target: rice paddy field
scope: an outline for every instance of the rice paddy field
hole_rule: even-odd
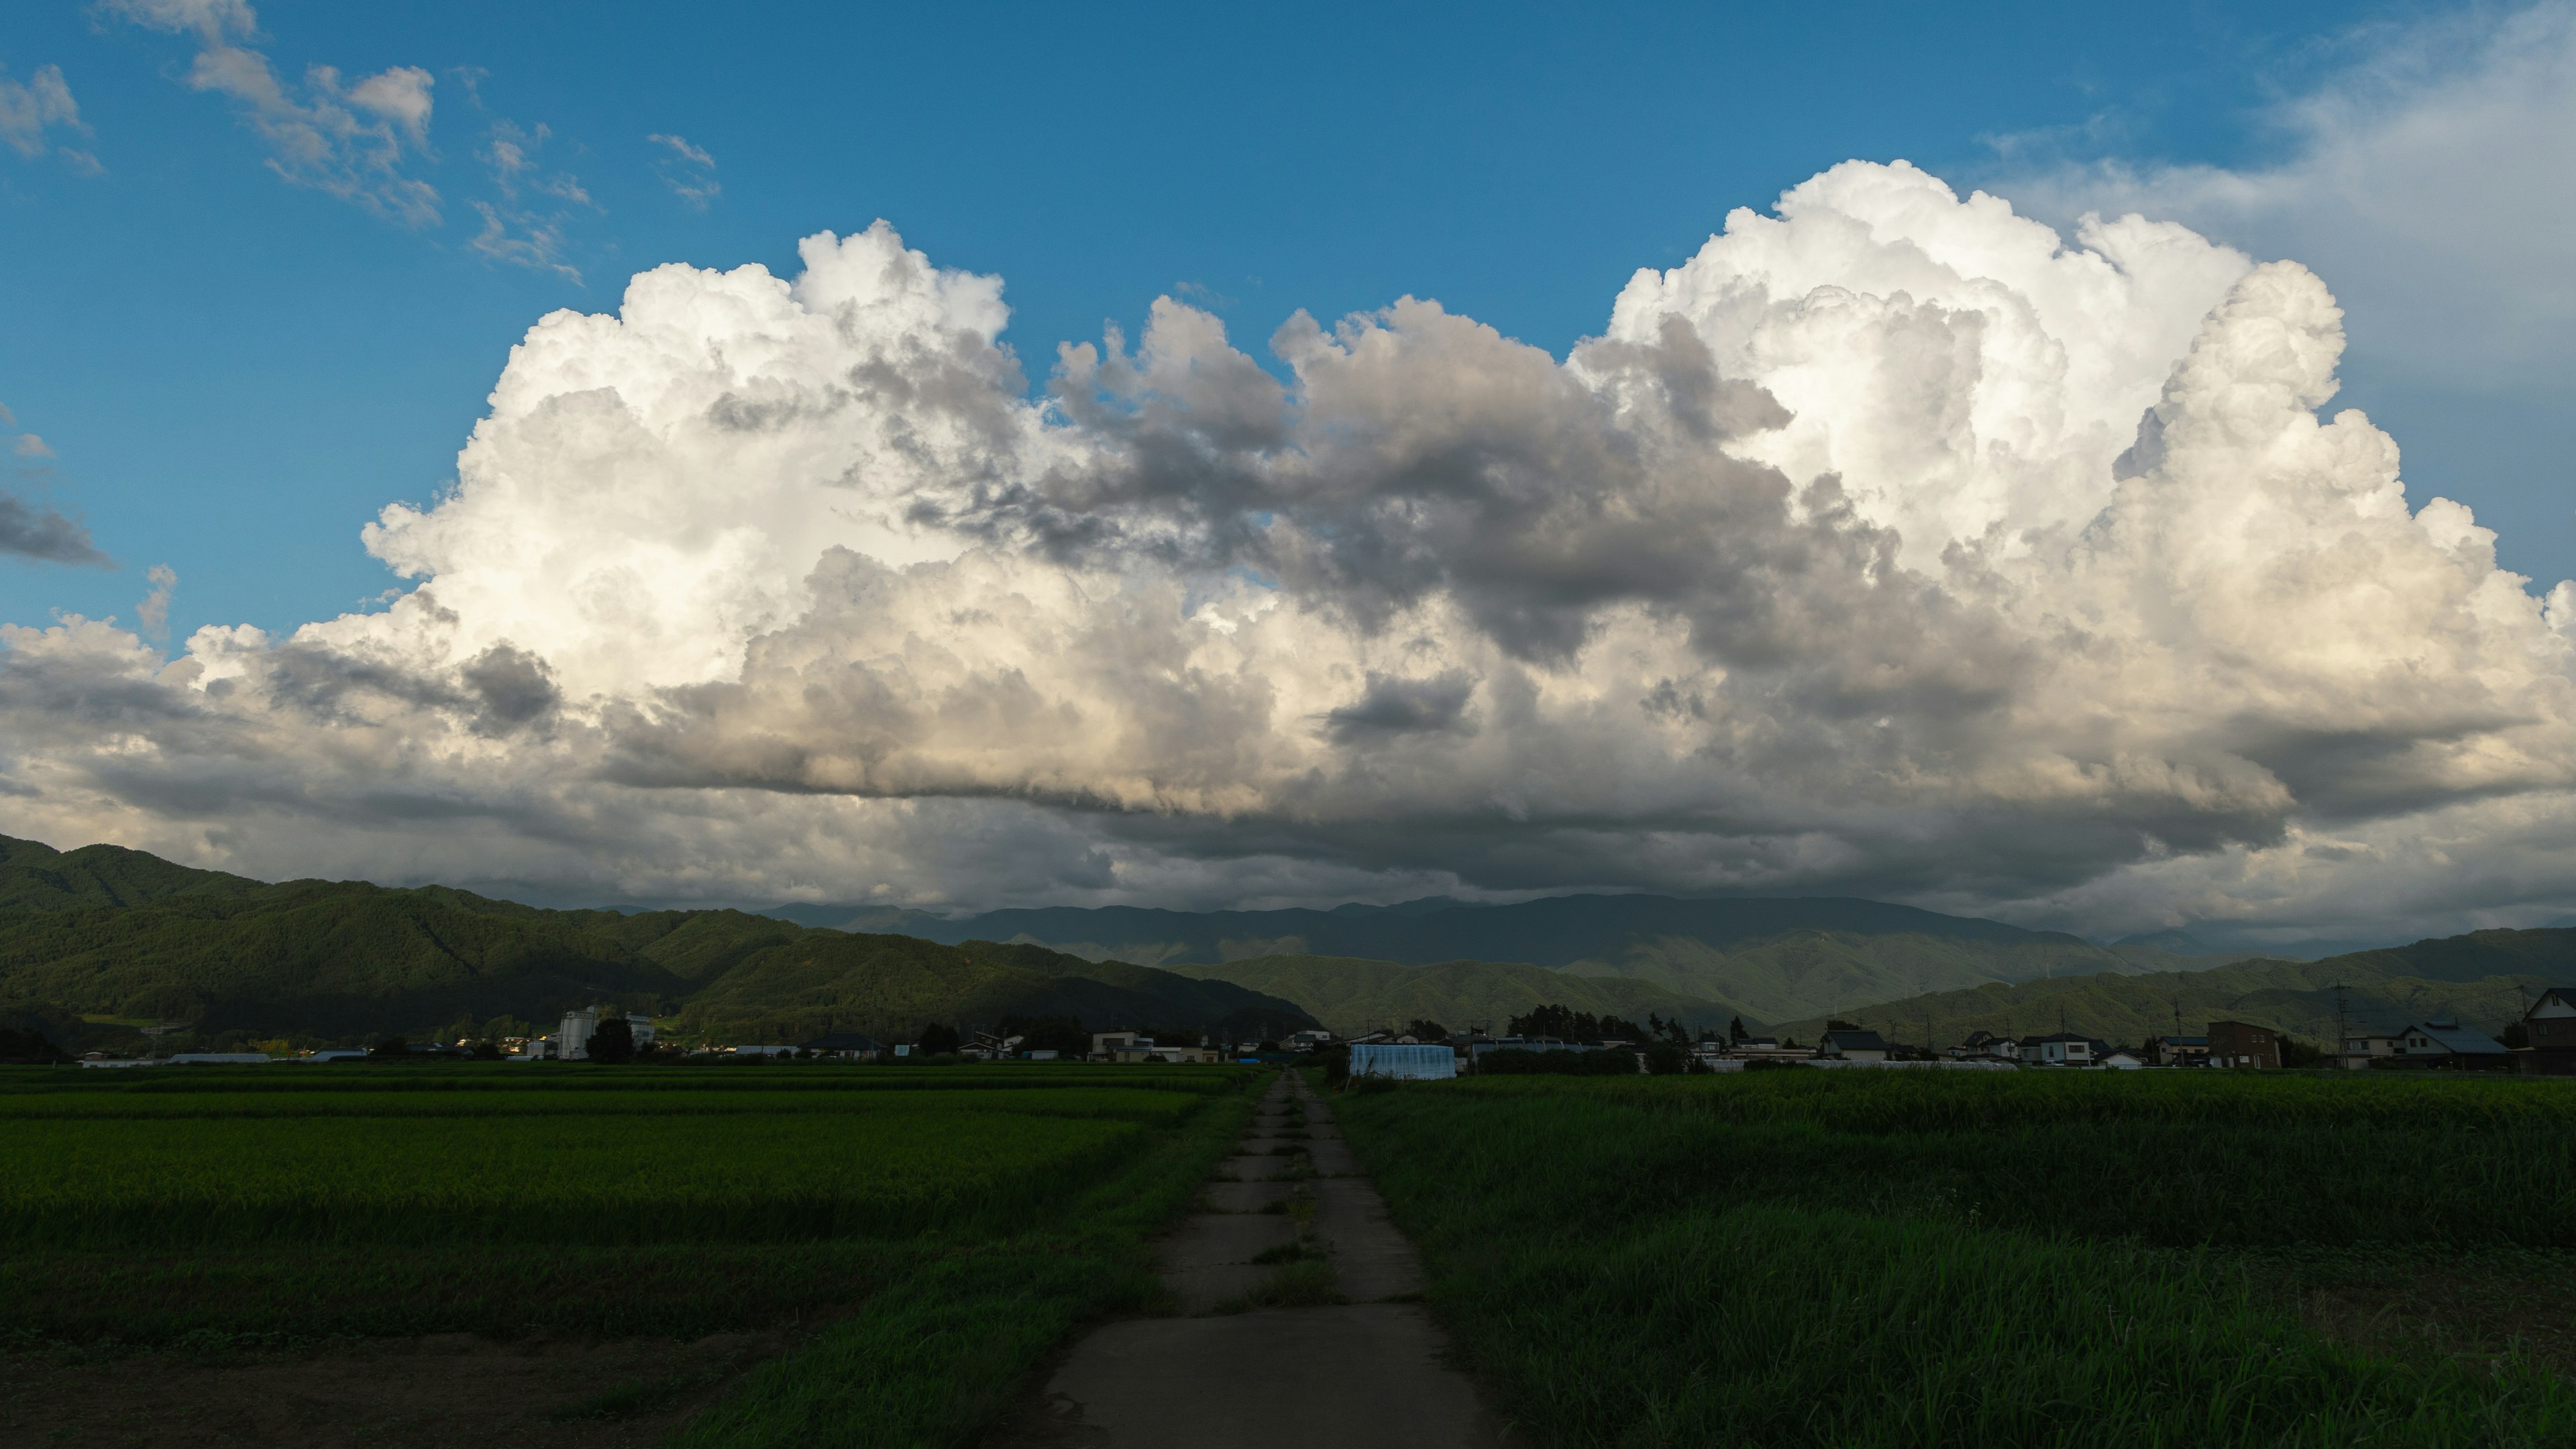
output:
[[[362,1065],[114,1072],[0,1071],[0,1347],[23,1362],[102,1362],[139,1353],[242,1356],[361,1352],[371,1343],[445,1335],[689,1340],[751,1336],[771,1350],[684,1387],[697,1398],[668,1441],[686,1445],[949,1444],[985,1421],[1074,1322],[1151,1296],[1145,1237],[1183,1209],[1248,1112],[1250,1073],[1230,1068],[648,1068]],[[599,1384],[597,1419],[671,1410],[670,1383]],[[55,1440],[81,1443],[75,1424],[52,1426]]]
[[[1720,1077],[1471,1079],[1354,1093],[1338,1100],[1343,1128],[1432,1271],[1431,1302],[1531,1442],[1571,1446],[1764,1445],[2567,1445],[2576,1431],[2576,1090],[2548,1081],[2188,1073],[1988,1074],[1808,1071]]]

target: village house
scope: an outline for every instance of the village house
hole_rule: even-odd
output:
[[[2215,1067],[2278,1070],[2281,1066],[2279,1036],[2273,1029],[2236,1021],[2219,1021],[2208,1024],[2206,1040],[2208,1064]]]
[[[2576,988],[2562,987],[2545,990],[2523,1018],[2529,1057],[2523,1069],[2550,1075],[2576,1075]]]
[[[1991,1033],[1979,1028],[1957,1046],[1950,1049],[1948,1055],[1961,1060],[1990,1061],[2017,1063],[2021,1061],[2021,1042],[2017,1038]]]
[[[1821,1034],[1813,1056],[1819,1059],[1871,1063],[1887,1062],[1891,1053],[1889,1046],[1876,1031],[1853,1029],[1827,1030]]]
[[[2210,1040],[2207,1036],[2166,1035],[2153,1038],[2148,1045],[2149,1057],[2154,1065],[2161,1067],[2209,1066]]]
[[[2090,1067],[2094,1061],[2094,1043],[2080,1033],[2062,1032],[2024,1039],[2020,1044],[2020,1060],[2029,1065]]]
[[[2344,1036],[2340,1062],[2344,1068],[2350,1070],[2366,1070],[2373,1066],[2377,1059],[2392,1057],[2398,1053],[2400,1039],[2397,1034],[2356,1031]]]
[[[2476,1070],[2512,1070],[2513,1054],[2492,1036],[2447,1020],[2413,1024],[2398,1034],[2398,1051],[2378,1064],[2393,1069]]]
[[[1151,1047],[1152,1041],[1134,1030],[1092,1033],[1090,1054],[1093,1058],[1116,1060],[1116,1053],[1140,1051]]]

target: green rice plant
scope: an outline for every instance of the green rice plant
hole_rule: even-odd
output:
[[[352,1088],[269,1092],[165,1092],[149,1094],[64,1094],[0,1096],[0,1125],[24,1121],[200,1118],[363,1117],[667,1116],[701,1114],[1000,1112],[1058,1117],[1091,1117],[1170,1124],[1196,1110],[1203,1098],[1194,1093],[1083,1084],[1042,1091],[972,1087],[939,1092],[804,1090],[639,1090],[425,1092]]]
[[[1472,1359],[1541,1441],[1571,1445],[1783,1444],[1900,1445],[2538,1444],[2576,1442],[2576,1394],[2516,1362],[2391,1361],[2335,1347],[2300,1327],[2225,1257],[2191,1245],[2218,1242],[2556,1243],[2570,1235],[2568,1144],[2544,1098],[2460,1096],[2468,1120],[2437,1131],[2438,1111],[2337,1111],[2345,1099],[2293,1084],[2280,1123],[2240,1110],[2270,1085],[2135,1089],[2135,1117],[2105,1110],[2127,1086],[2067,1088],[2036,1075],[1997,1084],[1708,1089],[1704,1078],[1432,1083],[1341,1103],[1341,1123],[1432,1271],[1432,1299]]]
[[[1951,1212],[1987,1224],[2184,1246],[2396,1242],[2576,1247],[2576,1126],[2555,1110],[2573,1091],[2455,1094],[2463,1118],[2383,1110],[2377,1088],[2353,1098],[2370,1110],[2338,1115],[2342,1094],[2295,1079],[2250,1079],[2202,1091],[2167,1088],[2145,1074],[1953,1074],[1814,1072],[1732,1079],[1643,1077],[1619,1083],[1543,1078],[1416,1084],[1402,1112],[1352,1098],[1344,1113],[1411,1122],[1458,1144],[1472,1163],[1509,1169],[1491,1190],[1510,1194],[1609,1157],[1623,1164],[1613,1182],[1587,1184],[1576,1229],[1608,1232],[1637,1214],[1693,1203],[1785,1201],[1910,1213]],[[2287,1105],[2277,1119],[2241,1108],[2278,1086]],[[2140,1105],[2134,1116],[2106,1111],[2127,1093]],[[1775,1086],[1792,1078],[1826,1079],[1827,1086]],[[2214,1107],[2196,1119],[2181,1108]]]
[[[661,1336],[683,1339],[828,1319],[911,1273],[940,1250],[934,1243],[825,1240],[794,1243],[652,1243],[609,1246],[503,1243],[228,1245],[222,1247],[85,1250],[40,1249],[0,1255],[0,1321],[36,1344],[155,1346],[217,1338],[289,1346],[323,1341],[462,1333],[509,1339],[534,1332],[601,1338]]]
[[[1007,1230],[1107,1169],[1147,1139],[1143,1126],[1116,1120],[965,1111],[849,1113],[64,1121],[0,1122],[0,1247],[375,1241],[731,1242]]]
[[[1145,1238],[1188,1206],[1249,1115],[1251,1105],[1238,1097],[1166,1134],[1118,1172],[1091,1186],[1053,1218],[1053,1230],[948,1253],[870,1300],[860,1312],[818,1335],[805,1350],[763,1366],[669,1441],[670,1449],[907,1449],[961,1444],[1000,1415],[1041,1357],[1085,1319],[1107,1311],[1143,1308],[1158,1294]]]
[[[2576,1085],[2565,1081],[2475,1074],[2176,1071],[2145,1072],[1876,1070],[1814,1070],[1704,1075],[1676,1084],[1630,1074],[1579,1083],[1580,1091],[1639,1110],[1744,1122],[1793,1121],[1856,1131],[1940,1131],[2057,1122],[2104,1121],[2287,1126],[2330,1123],[2465,1129],[2529,1124],[2576,1129]],[[1481,1075],[1441,1089],[1475,1095],[1562,1094],[1573,1084]]]
[[[1749,1206],[1664,1219],[1647,1232],[1604,1243],[1519,1241],[1494,1272],[1443,1280],[1444,1306],[1465,1325],[1469,1352],[1548,1442],[1565,1445],[2110,1446],[2563,1444],[2576,1434],[2576,1394],[2534,1373],[2467,1374],[2447,1364],[2407,1365],[2342,1351],[2255,1305],[2232,1275],[2190,1257],[1828,1210]]]

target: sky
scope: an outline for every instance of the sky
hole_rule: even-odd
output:
[[[459,880],[533,898],[1254,905],[1586,889],[1864,893],[2097,933],[2178,925],[2286,938],[2554,919],[2570,911],[2564,640],[2547,600],[2572,567],[2576,24],[2568,7],[2190,6],[2116,17],[2068,7],[1302,7],[1292,18],[1145,7],[352,7],[207,0],[36,1],[0,26],[0,658],[0,833],[126,843],[245,872]],[[2309,429],[2166,449],[2258,388],[2211,372],[2263,328],[2304,339],[2266,380]]]

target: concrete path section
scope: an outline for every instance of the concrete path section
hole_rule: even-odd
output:
[[[1244,1141],[1205,1192],[1208,1211],[1192,1216],[1161,1245],[1157,1261],[1175,1316],[1110,1323],[1076,1342],[1048,1382],[1042,1396],[986,1442],[985,1449],[1160,1449],[1216,1445],[1258,1449],[1500,1449],[1505,1435],[1451,1360],[1447,1336],[1416,1299],[1426,1283],[1418,1258],[1331,1124],[1328,1105],[1290,1073],[1267,1092]]]

